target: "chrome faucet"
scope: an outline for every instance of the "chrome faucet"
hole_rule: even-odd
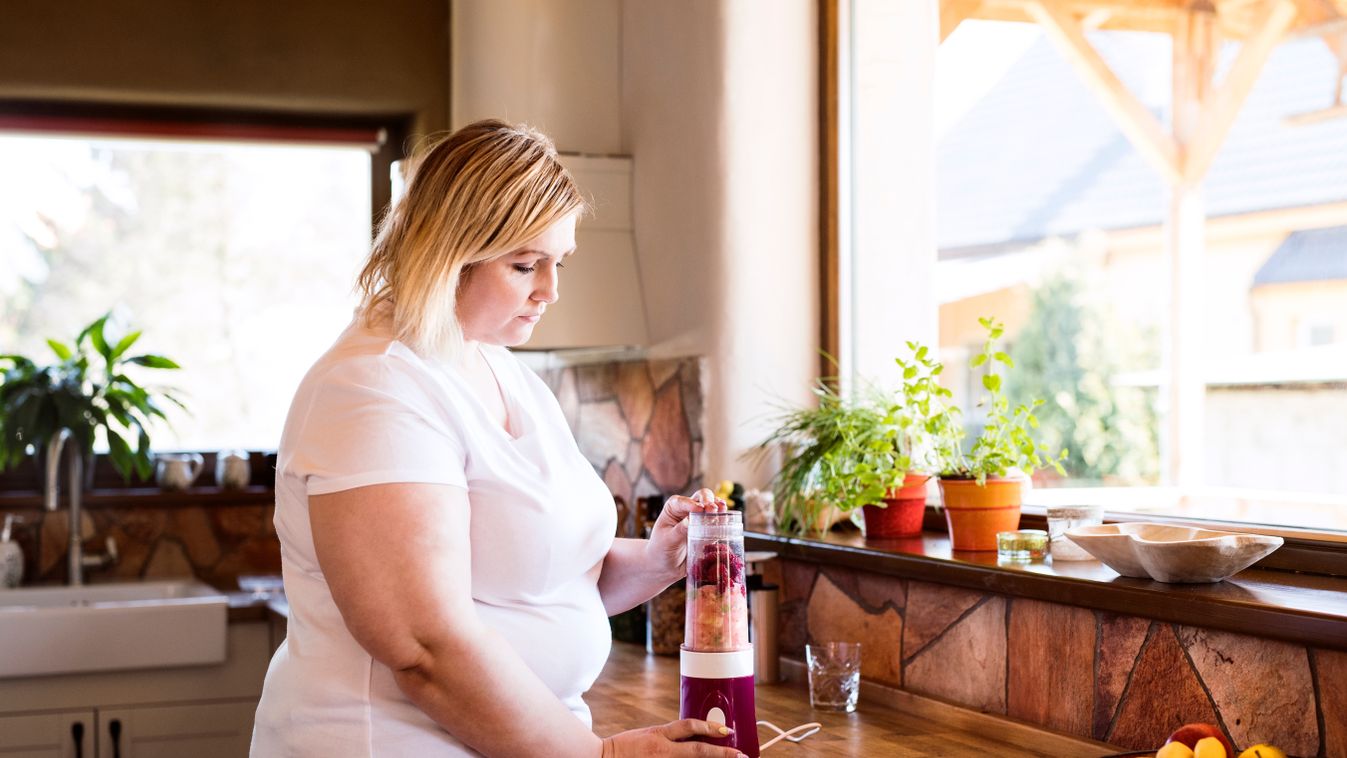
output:
[[[81,496],[83,480],[83,457],[77,445],[72,445],[68,455],[70,460],[67,482],[69,493],[69,529],[67,561],[68,567],[68,585],[73,586],[83,585],[83,572],[85,568],[101,568],[114,564],[119,558],[115,540],[110,536],[106,539],[107,552],[99,555],[83,556],[81,521]],[[59,468],[66,443],[72,435],[70,429],[61,429],[48,441],[45,476],[44,503],[46,511],[53,512],[59,509]]]

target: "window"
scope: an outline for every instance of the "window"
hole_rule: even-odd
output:
[[[1072,34],[1044,33],[1053,24],[940,18],[944,42],[921,54],[921,44],[894,30],[884,46],[874,41],[882,18],[857,19],[868,5],[843,2],[842,38],[850,73],[842,77],[843,173],[876,175],[877,151],[856,152],[883,139],[915,141],[886,172],[894,189],[852,179],[841,216],[854,242],[842,256],[858,280],[842,286],[842,310],[854,333],[840,340],[857,372],[883,363],[901,342],[855,337],[877,313],[905,308],[866,289],[886,265],[922,282],[935,294],[934,324],[909,337],[938,345],[950,387],[963,404],[975,399],[981,382],[966,360],[983,338],[977,317],[994,316],[1007,324],[1008,349],[1018,364],[1007,376],[1012,400],[1042,399],[1043,441],[1071,449],[1067,478],[1040,474],[1028,503],[1100,501],[1114,511],[1347,532],[1347,312],[1347,119],[1334,101],[1339,65],[1331,48],[1312,35],[1279,37],[1196,190],[1186,190],[1158,165],[1166,158],[1115,113],[1120,109],[1168,136],[1174,120],[1171,35],[1131,28],[1125,12],[1064,21],[1084,31],[1085,51]],[[1216,89],[1249,60],[1236,34],[1210,57]],[[923,213],[921,150],[932,153],[929,244],[909,217]],[[876,187],[905,201],[890,206],[885,223],[903,237],[874,232]],[[876,119],[879,80],[887,80],[903,110],[893,119]],[[1081,57],[1103,62],[1117,81],[1101,86],[1095,73],[1081,76]],[[1169,347],[1175,325],[1185,346],[1180,369]],[[1176,412],[1171,387],[1196,387]],[[899,120],[924,120],[933,126],[928,136]],[[903,69],[881,51],[906,49]],[[922,320],[918,307],[891,332]],[[935,67],[933,83],[911,73]],[[1176,259],[1189,268],[1175,280]]]
[[[81,327],[109,310],[122,323],[145,331],[138,347],[171,357],[184,367],[178,372],[144,372],[142,378],[178,388],[192,415],[170,412],[172,429],[162,428],[153,437],[156,449],[276,448],[291,396],[304,371],[338,334],[354,307],[353,282],[371,239],[371,144],[349,139],[299,142],[275,128],[270,139],[171,138],[79,134],[78,122],[60,133],[0,131],[0,322],[0,351],[45,357],[47,336],[71,340]]]

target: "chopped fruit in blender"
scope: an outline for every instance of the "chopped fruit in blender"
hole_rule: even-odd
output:
[[[742,583],[723,593],[716,585],[708,584],[701,587],[689,598],[688,635],[688,647],[693,650],[708,652],[737,650],[745,648],[748,644],[747,600]]]
[[[742,558],[736,554],[729,544],[722,542],[714,542],[707,545],[701,556],[690,567],[691,578],[696,585],[715,584],[723,593],[732,585],[743,585],[744,568]]]

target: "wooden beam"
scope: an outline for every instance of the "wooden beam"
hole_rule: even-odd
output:
[[[840,359],[841,330],[840,325],[841,312],[839,186],[840,155],[839,126],[841,33],[839,0],[818,0],[819,66],[818,70],[819,120],[819,294],[819,377],[836,377],[837,369],[824,355]]]
[[[1182,177],[1185,182],[1196,183],[1204,177],[1235,120],[1248,94],[1256,82],[1271,52],[1285,37],[1297,17],[1296,4],[1291,0],[1271,0],[1265,7],[1252,35],[1245,40],[1236,59],[1217,92],[1204,103],[1193,140],[1185,146]]]
[[[962,21],[975,15],[981,5],[981,0],[941,0],[939,9],[940,19],[940,43],[949,37]]]
[[[1036,0],[1027,6],[1028,13],[1045,29],[1048,36],[1096,94],[1133,145],[1171,182],[1181,179],[1181,166],[1178,146],[1151,112],[1127,89],[1085,37],[1079,23],[1061,8]]]

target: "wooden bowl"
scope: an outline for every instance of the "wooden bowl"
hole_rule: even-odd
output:
[[[1211,530],[1194,527],[1154,523],[1122,523],[1071,528],[1066,533],[1073,542],[1123,576],[1150,579],[1170,583],[1212,583],[1220,581],[1246,568],[1280,547],[1284,541],[1281,537]]]

